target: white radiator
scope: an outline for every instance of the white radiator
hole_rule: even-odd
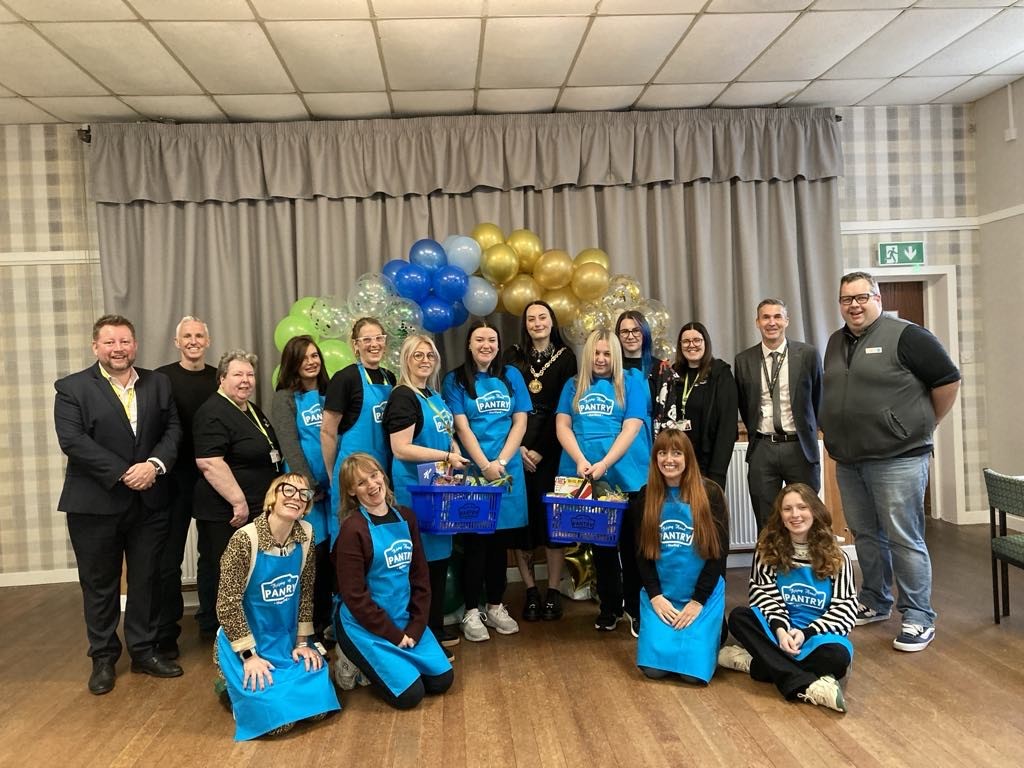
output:
[[[182,581],[183,585],[196,585],[198,552],[197,549],[197,531],[194,518],[190,523],[186,542],[183,560],[181,567],[182,571]]]

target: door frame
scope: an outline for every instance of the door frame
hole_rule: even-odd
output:
[[[871,272],[879,283],[904,282],[924,282],[924,313],[926,326],[944,345],[953,361],[960,367],[958,285],[956,267],[952,265],[924,265],[911,267],[878,267]],[[935,452],[931,462],[932,470],[931,496],[932,517],[959,524],[972,522],[965,506],[966,486],[964,475],[964,448],[961,393],[935,433]]]

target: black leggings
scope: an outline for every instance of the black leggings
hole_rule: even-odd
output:
[[[507,545],[508,537],[505,531],[498,531],[493,534],[486,535],[474,534],[464,534],[462,538],[463,550],[463,560],[461,578],[465,609],[478,608],[482,590],[485,594],[487,603],[493,605],[502,604],[507,580]]]
[[[371,682],[374,691],[384,702],[397,709],[410,709],[418,705],[426,694],[435,695],[445,693],[451,686],[454,679],[454,671],[450,669],[443,673],[435,676],[421,675],[412,684],[399,694],[393,694],[373,667],[372,667],[350,639],[340,621],[336,625],[338,634],[336,640],[344,655],[363,672]]]
[[[440,643],[444,626],[444,599],[449,557],[441,560],[428,561],[428,566],[431,594],[428,618],[428,626]]]
[[[639,595],[641,586],[637,560],[637,553],[634,530],[629,519],[623,519],[618,545],[612,546],[602,546],[592,545],[592,550],[596,575],[598,596],[601,604],[601,611],[621,615],[624,609],[632,618],[639,618]],[[637,494],[628,494],[631,499]]]

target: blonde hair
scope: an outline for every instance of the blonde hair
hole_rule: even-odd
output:
[[[277,494],[277,490],[283,483],[288,483],[298,488],[303,489],[310,490],[310,486],[307,479],[303,474],[297,473],[285,473],[275,478],[269,486],[264,498],[262,508],[263,512],[269,517],[276,502]],[[306,507],[302,514],[304,515],[308,513],[314,503],[312,499],[305,503]],[[297,483],[301,480],[301,486]]]
[[[435,366],[433,372],[428,378],[426,384],[431,389],[437,391],[439,387],[440,356],[437,348],[432,338],[425,334],[412,334],[403,342],[400,352],[400,367],[398,381],[398,385],[405,385],[416,391],[417,387],[412,383],[410,372],[412,356],[420,344],[428,344],[435,357]]]
[[[623,374],[621,345],[614,332],[608,329],[599,329],[592,332],[588,337],[581,352],[581,361],[576,383],[576,391],[573,400],[573,409],[578,411],[581,398],[593,383],[593,364],[596,351],[596,344],[600,341],[604,341],[608,344],[611,355],[611,376],[617,404],[623,408],[625,404],[625,390]]]
[[[387,480],[387,476],[377,459],[368,453],[357,452],[348,456],[343,462],[339,471],[339,482],[341,490],[341,499],[338,513],[341,523],[359,509],[359,503],[355,495],[355,489],[358,481],[357,472],[361,471],[368,474],[372,474],[379,471],[382,475],[385,489],[385,503],[390,507],[395,507],[395,497]]]

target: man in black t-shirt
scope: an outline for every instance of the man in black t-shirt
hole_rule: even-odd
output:
[[[182,435],[177,462],[169,475],[171,483],[170,527],[159,567],[159,610],[158,651],[171,659],[179,656],[177,640],[181,632],[180,622],[185,611],[181,590],[181,565],[192,514],[193,489],[198,478],[193,441],[192,423],[195,412],[217,389],[216,369],[204,361],[210,342],[207,324],[194,316],[185,316],[177,325],[174,342],[180,354],[179,360],[156,369],[171,380],[173,398],[181,421]]]

